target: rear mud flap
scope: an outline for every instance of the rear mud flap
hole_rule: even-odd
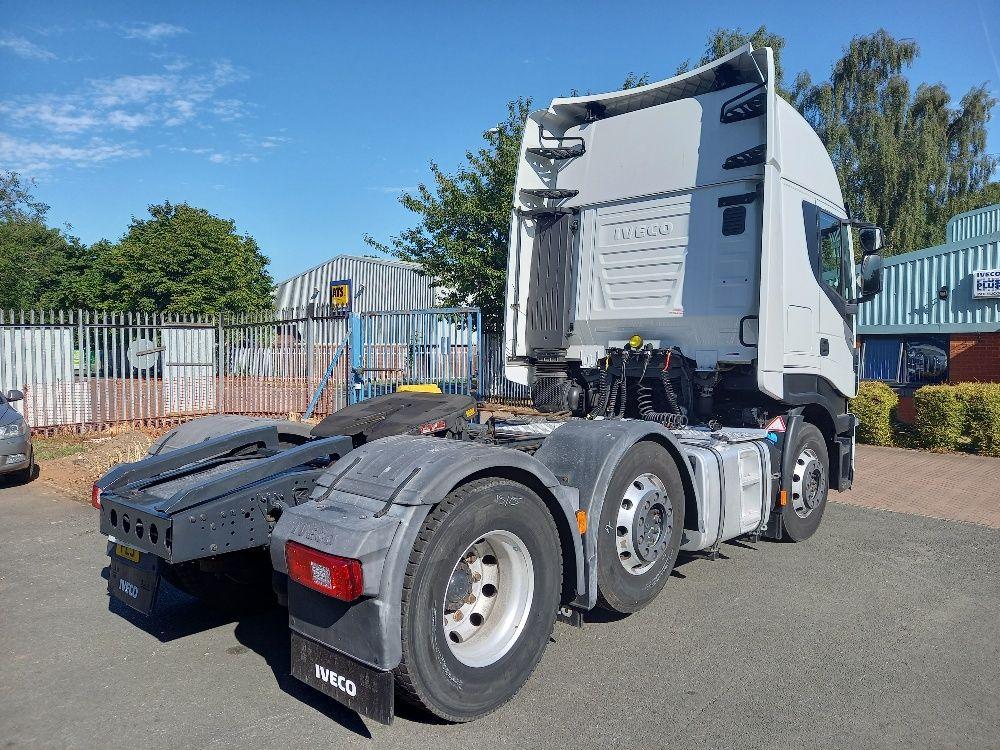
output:
[[[140,613],[148,616],[154,607],[161,577],[160,572],[161,559],[154,555],[137,551],[130,548],[124,548],[134,559],[125,558],[114,549],[123,545],[109,544],[110,563],[108,582],[109,594]]]
[[[349,708],[364,716],[386,725],[391,724],[394,716],[394,680],[391,672],[374,669],[323,645],[292,632],[291,637],[291,672],[292,676],[332,698]]]

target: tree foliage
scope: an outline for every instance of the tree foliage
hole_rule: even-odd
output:
[[[708,35],[702,56],[694,67],[705,65],[750,43],[756,48],[772,47],[775,65],[777,93],[789,100],[793,94],[784,87],[784,70],[781,62],[782,52],[786,43],[784,37],[768,30],[764,24],[752,32],[747,32],[738,28],[717,28]],[[677,69],[678,74],[686,72],[692,68],[690,61],[686,60]]]
[[[34,181],[23,179],[19,173],[10,171],[0,171],[0,221],[6,222],[13,221],[43,221],[49,207],[35,198],[32,192]]]
[[[149,207],[149,219],[134,219],[125,235],[117,242],[101,241],[89,247],[64,231],[45,225],[47,206],[33,198],[31,185],[12,172],[0,175],[0,308],[60,308],[83,307],[112,310],[194,312],[258,310],[272,306],[272,281],[266,269],[267,260],[251,237],[239,235],[232,221],[221,219],[200,208],[166,203]]]
[[[97,267],[101,281],[99,307],[107,307],[113,304],[120,309],[147,311],[202,312],[261,310],[270,306],[272,281],[266,269],[267,260],[252,237],[238,234],[233,221],[219,218],[202,209],[188,205],[165,203],[149,206],[150,219],[134,218],[129,229],[118,243],[101,243],[97,253]]]
[[[997,189],[989,186],[998,161],[986,152],[986,126],[996,102],[984,85],[971,88],[955,107],[944,84],[919,84],[914,91],[904,73],[920,52],[915,42],[895,39],[883,29],[868,36],[855,37],[834,65],[829,79],[814,85],[807,74],[800,74],[796,84],[798,108],[815,129],[831,155],[847,203],[856,214],[889,230],[892,252],[903,252],[943,241],[945,223],[952,214],[984,203]]]

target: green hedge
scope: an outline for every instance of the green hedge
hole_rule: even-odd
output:
[[[965,402],[966,416],[965,434],[969,437],[971,450],[980,455],[993,456],[1000,456],[1000,383],[969,383],[956,386]]]
[[[937,451],[965,450],[982,455],[1000,457],[1000,383],[970,383],[924,386],[913,393],[916,421],[911,429],[896,422],[894,412],[900,400],[894,390],[880,381],[862,381],[859,386],[858,396],[851,401],[851,410],[858,418],[857,440],[862,443],[887,446],[895,445]]]
[[[967,412],[965,392],[966,386],[939,385],[923,386],[914,392],[915,436],[919,446],[931,450],[955,451],[966,441],[965,432]]]
[[[892,413],[899,401],[898,395],[888,385],[879,381],[863,381],[859,384],[858,395],[851,403],[851,410],[858,418],[857,439],[863,443],[885,446],[895,445],[892,420]]]

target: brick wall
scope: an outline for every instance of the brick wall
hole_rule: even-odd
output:
[[[985,381],[1000,382],[1000,332],[956,334],[950,334],[949,369],[949,382],[954,383],[973,381]]]
[[[895,415],[898,420],[907,424],[914,424],[916,420],[913,395],[900,395]]]

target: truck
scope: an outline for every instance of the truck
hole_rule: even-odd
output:
[[[538,416],[478,419],[472,398],[400,392],[348,407],[315,426],[223,415],[198,420],[167,434],[147,459],[113,469],[94,486],[111,560],[109,590],[132,607],[148,612],[163,577],[209,601],[245,600],[261,589],[287,607],[292,675],[368,718],[389,724],[398,698],[451,723],[476,720],[511,700],[539,664],[557,618],[578,626],[589,609],[634,614],[662,594],[680,552],[715,559],[724,542],[740,538],[803,542],[818,531],[830,490],[847,491],[853,481],[855,419],[848,408],[859,378],[853,327],[857,308],[880,292],[882,230],[848,215],[829,154],[811,127],[776,91],[773,51],[748,45],[713,62],[662,82],[605,94],[560,98],[528,117],[520,150],[511,218],[504,329],[505,377],[529,387]]]

